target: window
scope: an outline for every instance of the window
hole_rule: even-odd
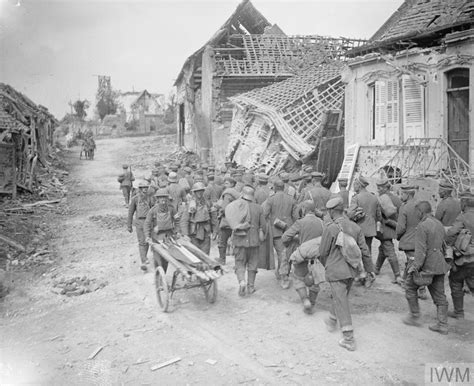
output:
[[[379,145],[396,145],[404,142],[410,137],[417,138],[424,137],[424,91],[423,87],[419,82],[408,75],[404,75],[399,79],[378,80],[373,84],[373,95],[371,104],[372,108],[372,134],[371,132],[372,143]]]

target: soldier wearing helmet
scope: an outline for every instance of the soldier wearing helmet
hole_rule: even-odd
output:
[[[129,165],[125,164],[123,164],[122,169],[123,167],[123,172],[119,175],[117,180],[120,184],[120,188],[122,191],[124,198],[125,202],[125,206],[128,206],[130,201],[130,197],[133,187],[133,182],[135,179],[132,173],[129,169]]]
[[[186,192],[184,188],[178,183],[178,176],[176,172],[173,171],[168,174],[167,180],[169,184],[167,188],[167,191],[171,199],[171,202],[174,208],[176,213],[181,213],[181,207],[182,203],[186,201]]]
[[[144,231],[144,225],[146,217],[148,213],[154,204],[152,197],[148,194],[149,190],[149,184],[145,181],[140,181],[138,187],[138,193],[132,197],[129,207],[127,223],[128,231],[132,234],[132,223],[135,225],[139,249],[141,264],[141,268],[143,271],[147,271],[147,265],[148,261],[147,259],[148,245]]]
[[[250,186],[246,185],[242,188],[241,198],[236,201],[235,208],[245,207],[248,208],[244,221],[238,226],[242,225],[242,230],[235,226],[233,236],[233,242],[235,254],[235,271],[239,284],[238,296],[244,296],[246,292],[249,294],[255,293],[255,282],[259,260],[259,255],[260,233],[266,229],[266,223],[262,207],[254,202],[254,188]],[[247,284],[245,280],[245,272],[247,269]],[[229,205],[226,211],[226,215],[230,207]]]
[[[183,236],[188,236],[193,244],[207,254],[210,254],[211,234],[214,240],[217,236],[218,229],[216,208],[213,207],[211,202],[204,197],[205,186],[203,182],[197,182],[192,186],[193,197],[185,207],[181,215],[180,227]]]
[[[175,235],[176,231],[175,226],[175,216],[176,212],[170,202],[170,197],[166,189],[158,189],[154,195],[157,201],[151,210],[147,214],[144,224],[144,231],[147,243],[149,244],[162,241],[171,236]],[[166,273],[168,262],[156,252],[153,249],[154,262],[154,266],[162,266]]]

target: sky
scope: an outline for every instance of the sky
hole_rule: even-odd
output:
[[[112,88],[124,91],[148,91],[168,95],[186,58],[206,43],[234,11],[241,0],[0,0],[0,82],[9,84],[37,103],[46,106],[59,120],[70,110],[69,101],[87,99],[94,105],[97,86],[97,75],[111,75]],[[320,35],[369,39],[401,4],[404,0],[329,0],[251,0],[255,7],[272,23],[278,24],[287,35]],[[93,114],[93,106],[87,111],[90,118]]]

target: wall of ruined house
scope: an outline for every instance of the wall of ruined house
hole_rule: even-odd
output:
[[[176,140],[178,140],[179,132],[179,105],[184,104],[185,125],[184,144],[189,150],[196,151],[196,142],[194,138],[193,128],[194,126],[194,108],[195,94],[189,82],[192,75],[191,69],[187,68],[181,80],[176,85],[176,94],[178,107],[176,113]]]
[[[357,142],[362,145],[374,145],[371,135],[372,125],[370,112],[371,102],[369,90],[369,84],[380,78],[401,76],[408,68],[409,73],[423,76],[426,81],[424,104],[425,102],[425,137],[441,137],[447,141],[447,96],[446,92],[447,84],[446,72],[455,68],[463,67],[470,69],[470,105],[474,97],[474,43],[472,39],[448,46],[443,53],[430,49],[402,52],[398,56],[389,58],[390,64],[381,57],[371,53],[372,58],[360,59],[358,64],[353,64],[343,75],[343,79],[346,83],[345,98],[345,148]],[[471,107],[470,114],[470,167],[474,168],[474,114]],[[403,123],[399,122],[402,131]],[[397,145],[396,142],[389,145]]]

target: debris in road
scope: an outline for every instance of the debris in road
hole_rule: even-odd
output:
[[[53,200],[43,200],[32,203],[24,204],[21,206],[24,208],[28,208],[45,205],[54,204],[60,203],[61,201],[60,199],[57,199]]]
[[[138,360],[134,363],[132,364],[134,365],[138,365],[142,364],[147,363],[151,360],[147,359],[136,359]]]
[[[99,353],[100,352],[102,351],[105,346],[100,346],[86,359],[90,360],[94,359]]]
[[[112,230],[117,229],[126,229],[127,225],[127,220],[125,216],[123,216],[107,214],[106,216],[100,215],[90,216],[88,219],[93,222],[95,222],[104,227]]]
[[[150,370],[153,371],[160,369],[175,363],[181,361],[181,358],[179,357],[175,357],[177,358],[174,358],[165,362],[161,363],[151,367]]]
[[[22,252],[25,252],[25,247],[14,240],[6,236],[2,235],[0,235],[0,240],[8,245],[13,247]]]
[[[53,284],[54,287],[61,288],[60,294],[68,296],[78,296],[87,293],[94,292],[98,290],[103,288],[108,285],[108,281],[99,282],[95,279],[90,279],[85,276],[81,277],[76,277],[69,279],[62,278],[58,281],[54,281]]]
[[[212,359],[208,359],[204,362],[211,365],[215,365],[217,362],[216,360]]]

